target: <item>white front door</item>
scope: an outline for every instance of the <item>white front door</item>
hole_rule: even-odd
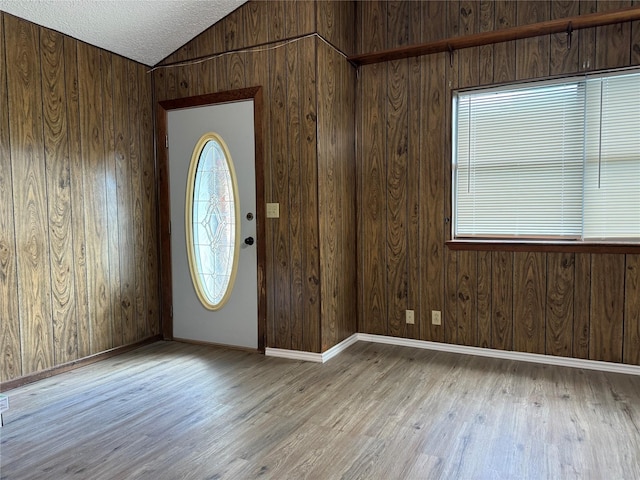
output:
[[[254,118],[253,100],[211,105],[168,111],[169,177],[170,184],[172,281],[173,295],[173,338],[253,348],[258,346],[257,250],[255,244],[246,238],[256,239],[256,217]],[[227,145],[235,169],[239,194],[240,225],[238,230],[240,251],[235,282],[228,301],[218,310],[213,311],[206,309],[197,296],[191,276],[187,249],[185,225],[185,208],[187,184],[189,167],[194,148],[203,135],[212,132],[218,134]]]

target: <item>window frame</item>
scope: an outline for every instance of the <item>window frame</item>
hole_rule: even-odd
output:
[[[454,151],[456,144],[455,136],[457,129],[456,109],[454,106],[455,98],[458,94],[466,92],[479,92],[511,87],[533,85],[547,81],[550,85],[556,82],[570,82],[573,78],[577,81],[625,73],[640,73],[640,66],[636,66],[550,77],[535,78],[489,85],[451,89],[451,100],[448,107],[451,117],[448,133],[449,137],[449,173],[450,203],[448,209],[451,216],[445,217],[445,228],[446,234],[445,245],[451,250],[529,252],[601,253],[640,253],[640,241],[622,240],[590,240],[547,238],[530,238],[522,239],[515,237],[466,237],[454,238],[455,224],[454,214],[456,206]]]
[[[190,275],[195,292],[203,307],[208,310],[213,311],[219,310],[225,306],[231,296],[234,287],[238,269],[240,248],[240,227],[241,223],[239,191],[234,163],[227,145],[223,138],[215,132],[208,132],[201,136],[194,148],[190,162],[187,177],[185,209],[185,227],[187,254]],[[200,277],[200,273],[197,268],[193,225],[194,189],[201,157],[204,150],[209,142],[215,142],[223,151],[229,174],[233,191],[235,224],[234,229],[234,246],[231,271],[225,291],[222,297],[217,303],[213,303],[206,293]]]

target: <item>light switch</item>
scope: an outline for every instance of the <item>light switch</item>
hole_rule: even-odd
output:
[[[279,218],[279,203],[267,203],[266,206],[266,217],[269,218]]]

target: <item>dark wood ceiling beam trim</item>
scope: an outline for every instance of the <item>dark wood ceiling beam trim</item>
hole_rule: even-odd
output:
[[[550,34],[565,33],[569,35],[575,30],[640,20],[640,5],[623,9],[582,15],[560,19],[552,20],[487,32],[449,38],[427,43],[350,56],[348,60],[357,66],[377,63],[437,53],[447,52],[451,53],[455,50],[521,39]]]

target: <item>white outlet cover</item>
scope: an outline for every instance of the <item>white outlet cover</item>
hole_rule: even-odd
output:
[[[405,318],[407,324],[415,324],[414,310],[406,310]]]

